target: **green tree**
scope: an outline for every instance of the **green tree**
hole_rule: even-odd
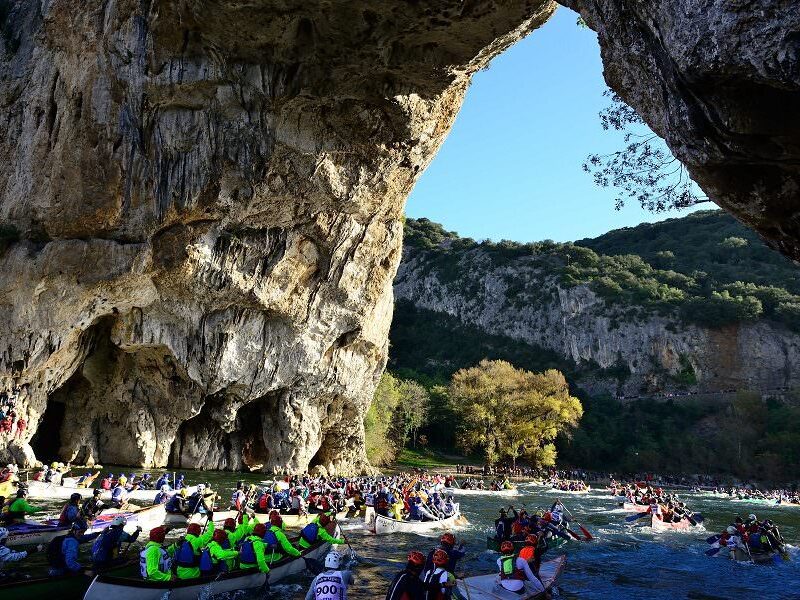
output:
[[[425,387],[415,381],[409,380],[402,380],[397,387],[400,395],[400,401],[394,412],[394,422],[393,426],[394,438],[400,448],[406,447],[410,439],[413,447],[416,447],[416,437],[420,428],[426,424],[430,403],[430,396]]]
[[[382,376],[375,392],[373,400],[364,418],[366,455],[373,465],[382,465],[391,462],[397,454],[398,446],[390,437],[389,433],[394,421],[393,417],[396,409],[401,403],[400,381],[386,371]]]
[[[455,413],[460,417],[459,446],[468,452],[477,448],[482,449],[488,463],[493,464],[505,457],[515,462],[520,456],[528,456],[537,466],[554,458],[554,448],[547,447],[561,431],[576,426],[582,414],[581,401],[569,395],[569,388],[563,374],[551,369],[539,374],[516,368],[508,362],[483,360],[475,367],[460,370],[453,375],[448,394]]]

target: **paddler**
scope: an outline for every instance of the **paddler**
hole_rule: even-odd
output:
[[[210,490],[206,491],[206,486],[203,484],[198,484],[195,493],[190,496],[187,502],[187,508],[190,514],[197,513],[201,515],[208,515],[208,519],[209,521],[213,520],[213,498],[214,494]]]
[[[58,521],[61,526],[69,525],[82,518],[80,503],[82,496],[78,493],[73,493],[68,501],[62,509]]]
[[[157,492],[154,498],[153,505],[167,504],[170,500],[171,496],[170,490],[168,485],[164,484],[160,488],[159,492]]]
[[[319,540],[333,544],[340,545],[345,543],[345,539],[336,538],[330,535],[326,529],[328,525],[332,522],[330,517],[326,514],[322,512],[315,520],[308,524],[301,530],[298,545],[301,550],[309,548],[313,546]]]
[[[47,548],[47,558],[49,566],[49,576],[54,577],[69,574],[76,574],[81,572],[85,569],[78,560],[78,556],[79,544],[84,532],[80,521],[76,521],[71,527],[69,532],[65,535],[59,536],[50,541]],[[87,575],[91,575],[92,571],[86,571]]]
[[[221,529],[214,531],[211,540],[201,553],[199,564],[200,571],[202,576],[214,575],[219,573],[231,571],[235,568],[236,559],[239,557],[239,552],[231,547],[229,540],[225,531]]]
[[[167,502],[165,509],[167,513],[174,514],[180,514],[186,517],[191,516],[187,509],[186,502],[186,488],[182,488],[178,493],[173,494],[171,498]]]
[[[140,553],[140,573],[143,579],[151,581],[170,581],[173,577],[172,568],[172,559],[176,550],[175,544],[171,544],[166,547],[164,546],[166,534],[166,529],[162,525],[151,530],[149,534],[149,541]]]
[[[521,558],[515,556],[513,542],[506,541],[501,544],[501,557],[497,559],[497,563],[499,571],[499,583],[505,589],[517,593],[524,589],[526,581],[530,582],[534,592],[541,593],[545,592],[545,589],[541,582],[534,574],[531,570],[528,562]]]
[[[426,584],[420,578],[425,562],[425,555],[418,551],[413,551],[408,554],[407,561],[405,568],[396,575],[392,582],[386,595],[385,600],[424,600],[427,591],[431,590],[435,591],[439,586],[437,582]]]
[[[102,531],[95,541],[92,547],[92,558],[95,571],[114,566],[123,560],[120,555],[121,545],[126,542],[130,545],[137,539],[142,529],[139,525],[131,535],[123,530],[126,523],[125,517],[120,516],[116,516],[108,527]]]
[[[9,534],[8,528],[0,527],[0,575],[2,573],[7,564],[20,561],[24,559],[30,554],[34,553],[42,549],[42,544],[26,551],[14,551],[7,547],[7,543]]]
[[[455,547],[456,543],[456,538],[452,533],[448,532],[441,536],[439,546],[431,551],[428,555],[424,570],[427,571],[431,569],[433,565],[433,556],[437,549],[443,550],[448,554],[449,560],[447,567],[447,571],[451,573],[455,573],[457,562],[465,556],[464,546],[463,543],[457,548]]]
[[[266,559],[271,564],[280,560],[286,556],[297,557],[301,555],[300,551],[293,547],[283,531],[283,521],[281,516],[274,510],[270,515],[270,527],[264,536]]]
[[[213,521],[209,520],[203,533],[199,524],[192,523],[187,526],[185,538],[175,554],[174,561],[177,566],[176,573],[177,577],[182,580],[199,578],[200,574],[199,563],[201,551],[208,543],[212,539],[214,531],[214,525]]]
[[[111,503],[114,508],[123,510],[127,508],[128,502],[128,491],[126,487],[127,479],[124,475],[121,475],[112,491]]]
[[[252,533],[245,538],[240,547],[240,568],[245,569],[251,569],[256,568],[263,573],[269,573],[269,566],[267,557],[265,551],[265,545],[264,538],[267,532],[266,524],[258,523],[254,527]]]
[[[41,512],[45,509],[32,506],[26,500],[28,494],[27,489],[23,487],[18,489],[15,500],[9,505],[7,521],[11,524],[24,522],[26,515]]]
[[[341,555],[335,551],[330,551],[326,556],[324,562],[325,570],[314,578],[306,595],[304,600],[347,600],[347,587],[355,582],[351,571],[347,570],[340,570],[341,564]]]
[[[440,548],[434,551],[432,557],[432,564],[430,568],[423,572],[422,578],[423,582],[432,586],[427,591],[426,596],[426,600],[444,600],[449,599],[452,593],[452,589],[455,585],[455,576],[447,570],[450,559],[447,552]]]

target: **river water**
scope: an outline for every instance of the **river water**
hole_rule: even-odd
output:
[[[626,524],[623,518],[629,514],[616,507],[611,496],[601,492],[591,492],[587,495],[570,495],[523,483],[518,497],[464,496],[460,498],[462,512],[470,524],[454,532],[467,545],[468,555],[459,565],[460,574],[473,575],[494,571],[497,554],[486,550],[486,533],[501,506],[546,507],[558,496],[595,538],[589,543],[569,542],[556,551],[567,555],[567,566],[553,594],[562,599],[589,599],[662,600],[682,598],[701,600],[756,598],[766,600],[800,599],[800,507],[775,507],[756,502],[736,501],[679,491],[691,508],[705,516],[704,525],[688,532],[652,533],[648,528]],[[375,600],[383,597],[394,574],[401,569],[408,551],[416,549],[426,552],[436,545],[438,534],[429,537],[407,534],[396,534],[378,537],[367,532],[359,521],[345,521],[341,526],[359,558],[352,564],[356,581],[349,594],[350,598]],[[789,545],[791,561],[772,566],[740,564],[726,559],[707,557],[703,552],[710,547],[704,539],[724,529],[738,513],[745,517],[753,512],[761,519],[769,517],[778,524]],[[207,481],[227,499],[237,479],[257,483],[263,476],[204,471],[187,473],[187,482]],[[272,587],[269,600],[294,600],[303,598],[311,577],[302,577]],[[241,592],[226,597],[244,600],[258,597]]]

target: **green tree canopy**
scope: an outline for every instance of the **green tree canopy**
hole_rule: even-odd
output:
[[[454,374],[448,392],[452,408],[460,418],[458,445],[468,452],[480,447],[490,465],[505,457],[514,461],[523,455],[539,466],[554,464],[555,450],[551,443],[562,430],[576,426],[582,415],[582,406],[577,398],[570,396],[568,385],[562,373],[552,369],[539,374],[516,368],[508,362],[483,360],[477,366],[460,370]]]

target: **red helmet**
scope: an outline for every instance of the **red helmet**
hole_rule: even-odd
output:
[[[275,511],[271,511],[269,518],[270,524],[273,526],[282,527],[283,522],[280,514]]]
[[[530,544],[536,546],[538,543],[538,536],[535,534],[530,534],[528,535],[527,535],[525,540],[527,544]]]
[[[449,564],[449,555],[444,549],[438,549],[434,551],[432,559],[434,566],[444,566]]]
[[[224,522],[224,529],[233,531],[236,527],[236,523],[234,519],[232,518],[226,518]]]
[[[192,523],[188,525],[187,530],[187,534],[198,536],[202,533],[202,530],[199,524],[195,523]]]
[[[510,541],[505,541],[501,543],[500,549],[501,553],[506,554],[510,553],[514,553],[514,544]]]
[[[448,533],[443,534],[440,539],[440,542],[447,544],[451,546],[454,546],[456,542],[456,538],[453,534],[448,532]]]
[[[408,564],[411,566],[421,567],[424,566],[426,559],[422,553],[418,551],[411,551],[408,555]]]
[[[253,530],[253,534],[259,537],[263,537],[266,533],[267,529],[266,525],[262,523],[257,523],[259,524],[256,524]]]
[[[550,511],[548,511],[544,514],[543,519],[547,522],[551,522],[552,520],[552,515]]]
[[[159,526],[152,529],[149,534],[150,540],[159,543],[163,543],[165,539],[166,534],[166,530],[164,526]]]
[[[324,513],[319,517],[319,522],[322,527],[326,526],[331,523],[331,517]]]
[[[227,535],[225,531],[221,529],[216,529],[213,534],[213,540],[220,544],[224,543],[227,539]]]

